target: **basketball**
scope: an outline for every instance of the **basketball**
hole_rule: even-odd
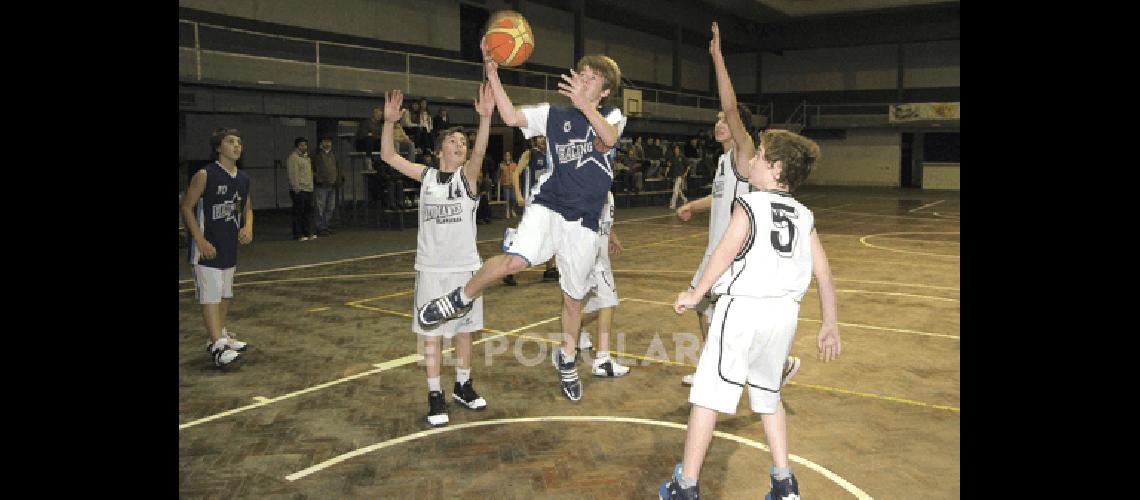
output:
[[[533,34],[528,22],[520,13],[510,10],[503,10],[493,14],[488,23],[488,27],[485,37],[492,59],[500,65],[510,67],[517,66],[526,61],[533,51],[534,47]]]

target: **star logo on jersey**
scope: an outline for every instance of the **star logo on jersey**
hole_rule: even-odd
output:
[[[235,193],[230,200],[227,200],[219,204],[213,205],[212,210],[213,220],[221,220],[227,222],[234,221],[235,227],[240,226],[238,206],[241,201],[240,194]]]
[[[612,174],[611,168],[607,165],[597,160],[594,156],[590,154],[594,149],[594,141],[596,138],[596,132],[593,127],[588,127],[586,135],[584,139],[570,139],[567,144],[556,145],[556,150],[558,157],[560,163],[576,162],[575,167],[576,170],[580,168],[587,163],[593,163],[608,173]]]

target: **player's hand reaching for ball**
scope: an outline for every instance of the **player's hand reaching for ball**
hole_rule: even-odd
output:
[[[487,40],[485,36],[480,41],[480,46],[482,50],[485,67],[488,78],[489,78],[493,75],[497,77],[497,71],[498,63],[493,60],[490,49],[487,44]]]

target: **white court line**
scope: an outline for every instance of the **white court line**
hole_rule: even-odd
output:
[[[895,235],[918,234],[946,234],[951,235],[955,234],[960,235],[960,232],[891,232],[889,233],[882,233],[867,235],[860,238],[859,242],[865,246],[877,249],[895,252],[922,255],[960,259],[960,255],[953,255],[924,252],[896,249],[872,244],[867,242],[868,239],[875,237]],[[943,242],[946,243],[956,243],[954,242]]]
[[[309,268],[315,267],[384,257],[414,253],[418,250],[415,249],[373,255],[328,261],[285,267],[236,273],[234,276],[241,276],[265,273]],[[617,221],[613,224],[629,223],[666,217],[668,217],[674,214],[665,214],[663,215]],[[498,241],[502,241],[502,237],[475,241],[478,244]],[[192,279],[179,280],[179,284],[189,283],[195,281]]]
[[[286,476],[285,479],[291,482],[350,459],[375,451],[423,438],[468,428],[521,423],[558,422],[617,422],[657,426],[687,431],[687,424],[640,418],[607,416],[569,416],[555,415],[553,416],[510,418],[471,422],[417,432],[354,450]],[[812,470],[822,475],[859,499],[872,499],[868,494],[828,469],[798,455],[788,454],[788,459]],[[733,441],[766,452],[770,451],[768,447],[759,442],[720,431],[714,431],[714,436]],[[662,475],[667,476],[672,471],[665,471]]]
[[[256,403],[233,409],[179,425],[179,431],[204,423],[302,395],[346,382],[401,366],[417,362],[422,356],[418,354],[403,357],[385,363],[381,363],[384,367],[366,371],[276,397],[272,398],[262,398]],[[504,332],[472,342],[473,345],[491,340],[560,319],[560,315],[523,326],[509,332]],[[496,332],[495,330],[485,329],[489,331]]]
[[[947,200],[938,200],[938,201],[924,205],[921,206],[911,210],[909,210],[909,213],[913,213],[923,209],[929,207],[945,202]]]
[[[923,336],[927,336],[960,340],[960,336],[945,334],[918,331],[861,324],[839,322],[838,325],[866,329],[888,331],[914,334]],[[662,305],[672,308],[672,303],[627,297],[622,299],[637,302]],[[798,320],[819,323],[821,320],[800,317]]]

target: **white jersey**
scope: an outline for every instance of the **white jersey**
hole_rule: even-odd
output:
[[[734,259],[729,268],[717,281],[713,287],[713,292],[722,295],[764,298],[789,297],[799,303],[811,281],[813,264],[810,234],[814,226],[814,214],[784,191],[757,191],[738,197],[751,223],[749,233],[740,252]]]
[[[705,254],[711,254],[722,238],[729,224],[734,200],[738,197],[750,192],[750,186],[747,179],[739,176],[733,166],[735,162],[735,150],[729,150],[721,155],[718,160],[718,166],[713,179],[709,226],[709,237]]]
[[[424,170],[419,200],[419,223],[415,269],[419,271],[448,272],[475,271],[481,267],[481,259],[476,247],[476,227],[475,214],[478,204],[476,194],[470,190],[462,167],[454,173],[446,183],[441,183],[439,179],[441,173],[438,168],[430,167]]]

